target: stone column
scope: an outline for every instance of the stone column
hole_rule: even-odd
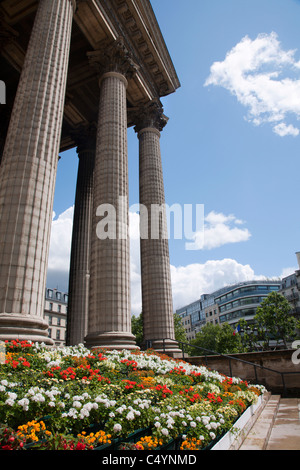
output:
[[[44,318],[44,309],[46,278],[56,173],[61,133],[73,14],[75,7],[75,0],[40,0],[25,59],[14,104],[0,169],[0,339],[26,339],[53,344],[48,335],[48,326]]]
[[[176,342],[171,340],[175,337],[169,254],[167,222],[165,208],[165,199],[160,146],[160,133],[167,123],[167,119],[159,102],[152,102],[139,114],[135,129],[138,134],[139,142],[139,167],[140,201],[141,206],[140,215],[141,249],[142,304],[144,331],[144,341],[152,341],[152,347],[161,352],[165,349],[166,353],[170,355],[182,354]]]
[[[101,75],[100,82],[100,99],[94,177],[94,194],[93,223],[91,245],[91,263],[90,296],[88,331],[86,338],[86,346],[91,347],[97,346],[121,349],[136,349],[135,339],[131,332],[130,270],[129,236],[128,232],[129,216],[128,191],[127,112],[126,94],[127,80],[134,72],[134,66],[122,41],[118,39],[111,48],[106,50],[104,55],[96,52],[89,54],[90,61]]]
[[[90,268],[90,256],[92,213],[93,203],[93,178],[96,142],[96,129],[93,125],[88,127],[78,129],[74,137],[78,144],[77,150],[79,161],[73,223],[73,229],[70,268],[69,284],[67,332],[67,344],[72,345],[83,344],[88,331],[88,314],[89,292]]]

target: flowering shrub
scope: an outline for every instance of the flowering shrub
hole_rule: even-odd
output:
[[[125,449],[146,450],[160,448],[174,439],[181,450],[194,450],[203,449],[231,428],[234,422],[248,406],[257,401],[258,396],[265,392],[264,387],[247,383],[237,378],[230,378],[204,367],[193,366],[183,361],[175,360],[151,350],[144,352],[137,352],[109,350],[88,350],[82,345],[57,349],[22,341],[13,341],[6,344],[6,362],[0,365],[0,449],[26,449],[31,446],[40,449],[90,450],[110,445],[120,450]],[[140,435],[136,438],[137,431]]]

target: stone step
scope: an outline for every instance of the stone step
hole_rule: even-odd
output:
[[[276,415],[279,407],[280,399],[280,395],[271,395],[268,401],[257,420],[244,441],[239,450],[265,450],[267,446],[269,438]]]
[[[297,398],[285,398],[280,400],[279,407],[272,428],[267,445],[266,450],[300,450],[300,400]]]
[[[279,395],[271,395],[268,401],[257,420],[240,447],[240,450],[300,450],[300,400],[297,398],[283,398]]]

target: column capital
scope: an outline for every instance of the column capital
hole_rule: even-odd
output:
[[[136,124],[134,128],[135,132],[139,135],[147,129],[151,129],[160,133],[166,125],[168,121],[168,117],[164,115],[163,106],[159,100],[154,100],[144,105],[139,107],[128,111],[133,114],[133,119]]]
[[[72,137],[77,147],[77,151],[79,158],[81,153],[87,150],[94,149],[96,144],[97,126],[95,123],[90,123],[85,125],[81,125],[75,129],[71,133]]]
[[[113,72],[114,73],[123,75],[125,78],[129,79],[133,77],[139,68],[137,64],[134,62],[133,57],[126,47],[123,37],[118,37],[112,44],[104,45],[98,50],[87,53],[90,65],[97,71],[100,77],[105,74]]]

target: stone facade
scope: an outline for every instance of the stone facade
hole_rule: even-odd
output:
[[[140,144],[140,202],[150,209],[152,204],[164,205],[164,190],[159,139],[166,122],[160,98],[176,91],[180,84],[149,0],[51,0],[7,0],[0,5],[0,22],[3,33],[0,37],[0,80],[9,84],[5,109],[1,107],[0,162],[0,339],[24,338],[54,344],[47,334],[48,326],[43,317],[45,287],[58,153],[77,146],[79,162],[74,218],[70,274],[67,343],[74,344],[85,341],[89,347],[101,346],[136,349],[135,339],[131,333],[130,288],[130,260],[128,230],[128,177],[127,128],[135,126]],[[169,338],[165,345],[170,354],[175,353],[173,313],[168,244],[166,233],[166,216],[161,213],[157,238],[141,239],[141,253],[145,339],[153,341],[156,348],[161,349],[162,340]],[[112,221],[113,236],[106,236],[102,228]],[[111,221],[105,208],[115,208],[116,220]]]

